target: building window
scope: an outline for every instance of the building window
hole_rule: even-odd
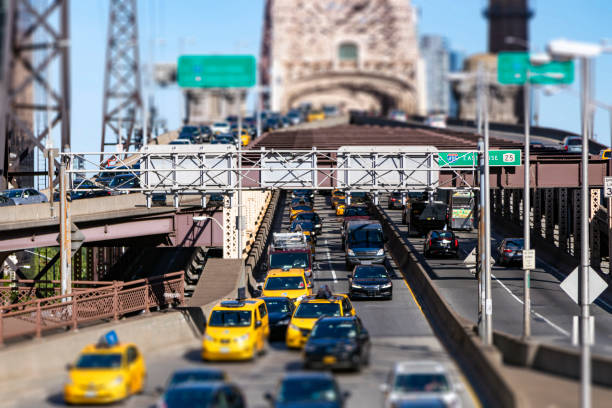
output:
[[[356,44],[352,43],[342,43],[339,47],[339,61],[357,61],[358,57],[358,49]]]

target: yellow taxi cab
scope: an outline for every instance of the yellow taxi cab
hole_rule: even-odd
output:
[[[335,190],[333,191],[331,200],[332,206],[335,209],[339,202],[340,203],[344,203],[346,199],[346,195],[343,191],[339,190]]]
[[[261,296],[270,297],[287,297],[295,300],[312,294],[312,284],[306,276],[304,269],[297,268],[293,268],[286,271],[279,269],[272,269],[269,271],[265,281],[263,287],[260,286],[261,290]]]
[[[325,114],[323,111],[315,110],[316,111],[311,111],[308,113],[307,120],[309,122],[318,121],[316,120],[321,120],[325,119]]]
[[[339,201],[336,207],[336,215],[339,216],[343,215],[346,207],[346,204],[344,200],[340,200],[342,201]]]
[[[247,131],[243,129],[241,136],[241,140],[242,146],[247,146],[251,141],[251,137],[248,131]]]
[[[265,302],[261,299],[243,299],[241,300],[230,300],[222,301],[213,308],[210,315],[202,343],[202,358],[209,361],[230,360],[250,360],[254,358],[260,353],[264,352],[269,334],[269,319]]]
[[[111,331],[100,339],[99,343],[86,346],[79,355],[75,363],[68,366],[69,374],[69,380],[64,386],[64,399],[67,404],[105,404],[122,400],[133,394],[142,392],[145,386],[146,378],[146,368],[144,359],[135,344],[129,343],[119,343],[115,332]]]
[[[600,151],[600,159],[604,159],[609,160],[611,156],[612,150],[612,149],[604,149]]]
[[[328,287],[326,286],[318,290],[317,295],[308,296],[301,299],[298,304],[293,314],[286,333],[286,344],[288,348],[302,348],[306,342],[311,331],[318,318],[322,316],[355,316],[355,311],[347,295],[343,294],[332,294]]]
[[[303,205],[292,206],[290,212],[290,221],[292,221],[296,218],[299,213],[305,212],[309,212],[313,210],[311,205],[305,204]]]

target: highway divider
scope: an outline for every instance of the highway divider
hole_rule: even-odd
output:
[[[474,332],[472,323],[459,317],[445,300],[435,286],[413,252],[414,250],[404,240],[399,230],[380,206],[371,205],[371,209],[376,218],[380,220],[392,256],[411,287],[430,323],[440,338],[463,369],[474,385],[485,406],[506,407],[527,407],[528,403],[520,391],[513,386],[503,373],[503,365],[500,353],[493,346],[485,346]]]

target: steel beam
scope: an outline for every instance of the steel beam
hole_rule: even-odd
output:
[[[532,235],[537,238],[542,237],[542,190],[538,188],[533,188],[533,204],[532,208],[533,214],[533,218]]]
[[[545,221],[545,233],[544,235],[546,240],[554,243],[554,228],[555,224],[554,219],[554,190],[550,188],[546,188],[544,191],[544,207],[545,213],[544,217]]]
[[[569,237],[568,224],[568,188],[558,188],[558,195],[559,198],[558,203],[558,214],[559,236],[559,248],[564,251],[568,253],[568,241]]]
[[[598,223],[598,219],[597,215],[600,209],[601,198],[600,197],[600,189],[590,189],[590,215],[589,219],[590,245],[590,265],[596,268],[599,268],[601,263],[600,230]]]
[[[580,218],[582,205],[581,194],[581,190],[577,188],[572,191],[573,222],[573,251],[572,256],[578,257],[581,252],[581,216]]]
[[[512,193],[512,219],[515,225],[521,225],[521,207],[522,195],[522,191],[517,189],[513,189],[511,195]]]

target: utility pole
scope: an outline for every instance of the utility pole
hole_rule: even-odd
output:
[[[530,121],[531,117],[530,78],[529,68],[526,73],[526,80],[524,84],[524,148],[525,155],[524,160],[524,185],[523,202],[524,252],[530,250]],[[524,291],[523,314],[523,338],[528,339],[531,334],[531,325],[530,314],[531,310],[530,297],[530,270],[525,268],[523,281]]]
[[[491,250],[490,199],[489,153],[489,128],[488,95],[489,91],[487,82],[485,91],[483,96],[484,102],[484,193],[484,222],[485,226],[484,231],[484,250],[485,254],[484,273],[485,299],[485,327],[484,344],[488,345],[492,345],[492,317],[493,311],[491,287]]]
[[[103,112],[101,146],[101,152],[105,151],[106,146],[124,145],[124,151],[129,151],[130,146],[134,144],[132,138],[136,117],[142,110],[141,87],[139,52],[137,7],[136,0],[110,0],[105,69],[103,100]],[[127,128],[124,144],[120,137],[120,122]],[[99,162],[103,161],[102,154]],[[144,133],[143,138],[147,137]]]
[[[582,202],[581,209],[581,265],[579,283],[580,325],[581,371],[581,408],[591,408],[591,379],[590,332],[589,281],[590,258],[589,253],[589,213],[588,196],[589,192],[588,177],[589,153],[589,129],[590,105],[590,59],[586,57],[581,57],[581,77],[582,99],[581,113],[582,127],[582,163],[581,198]]]
[[[242,210],[243,206],[242,197],[242,147],[241,149],[242,141],[242,121],[241,98],[241,90],[237,89],[238,107],[238,161],[237,165],[238,169],[238,203],[236,224],[238,231],[238,237],[237,241],[238,251],[238,255],[240,262],[240,277],[237,295],[238,299],[242,299],[246,298],[246,280],[244,262],[242,254],[243,250],[242,243],[242,237],[244,226],[243,227]]]
[[[59,192],[60,198],[60,274],[61,296],[71,294],[72,284],[72,272],[71,259],[72,255],[71,250],[71,225],[70,202],[67,195],[68,185],[68,175],[66,171],[68,164],[66,156],[63,156],[60,162],[60,190]]]

